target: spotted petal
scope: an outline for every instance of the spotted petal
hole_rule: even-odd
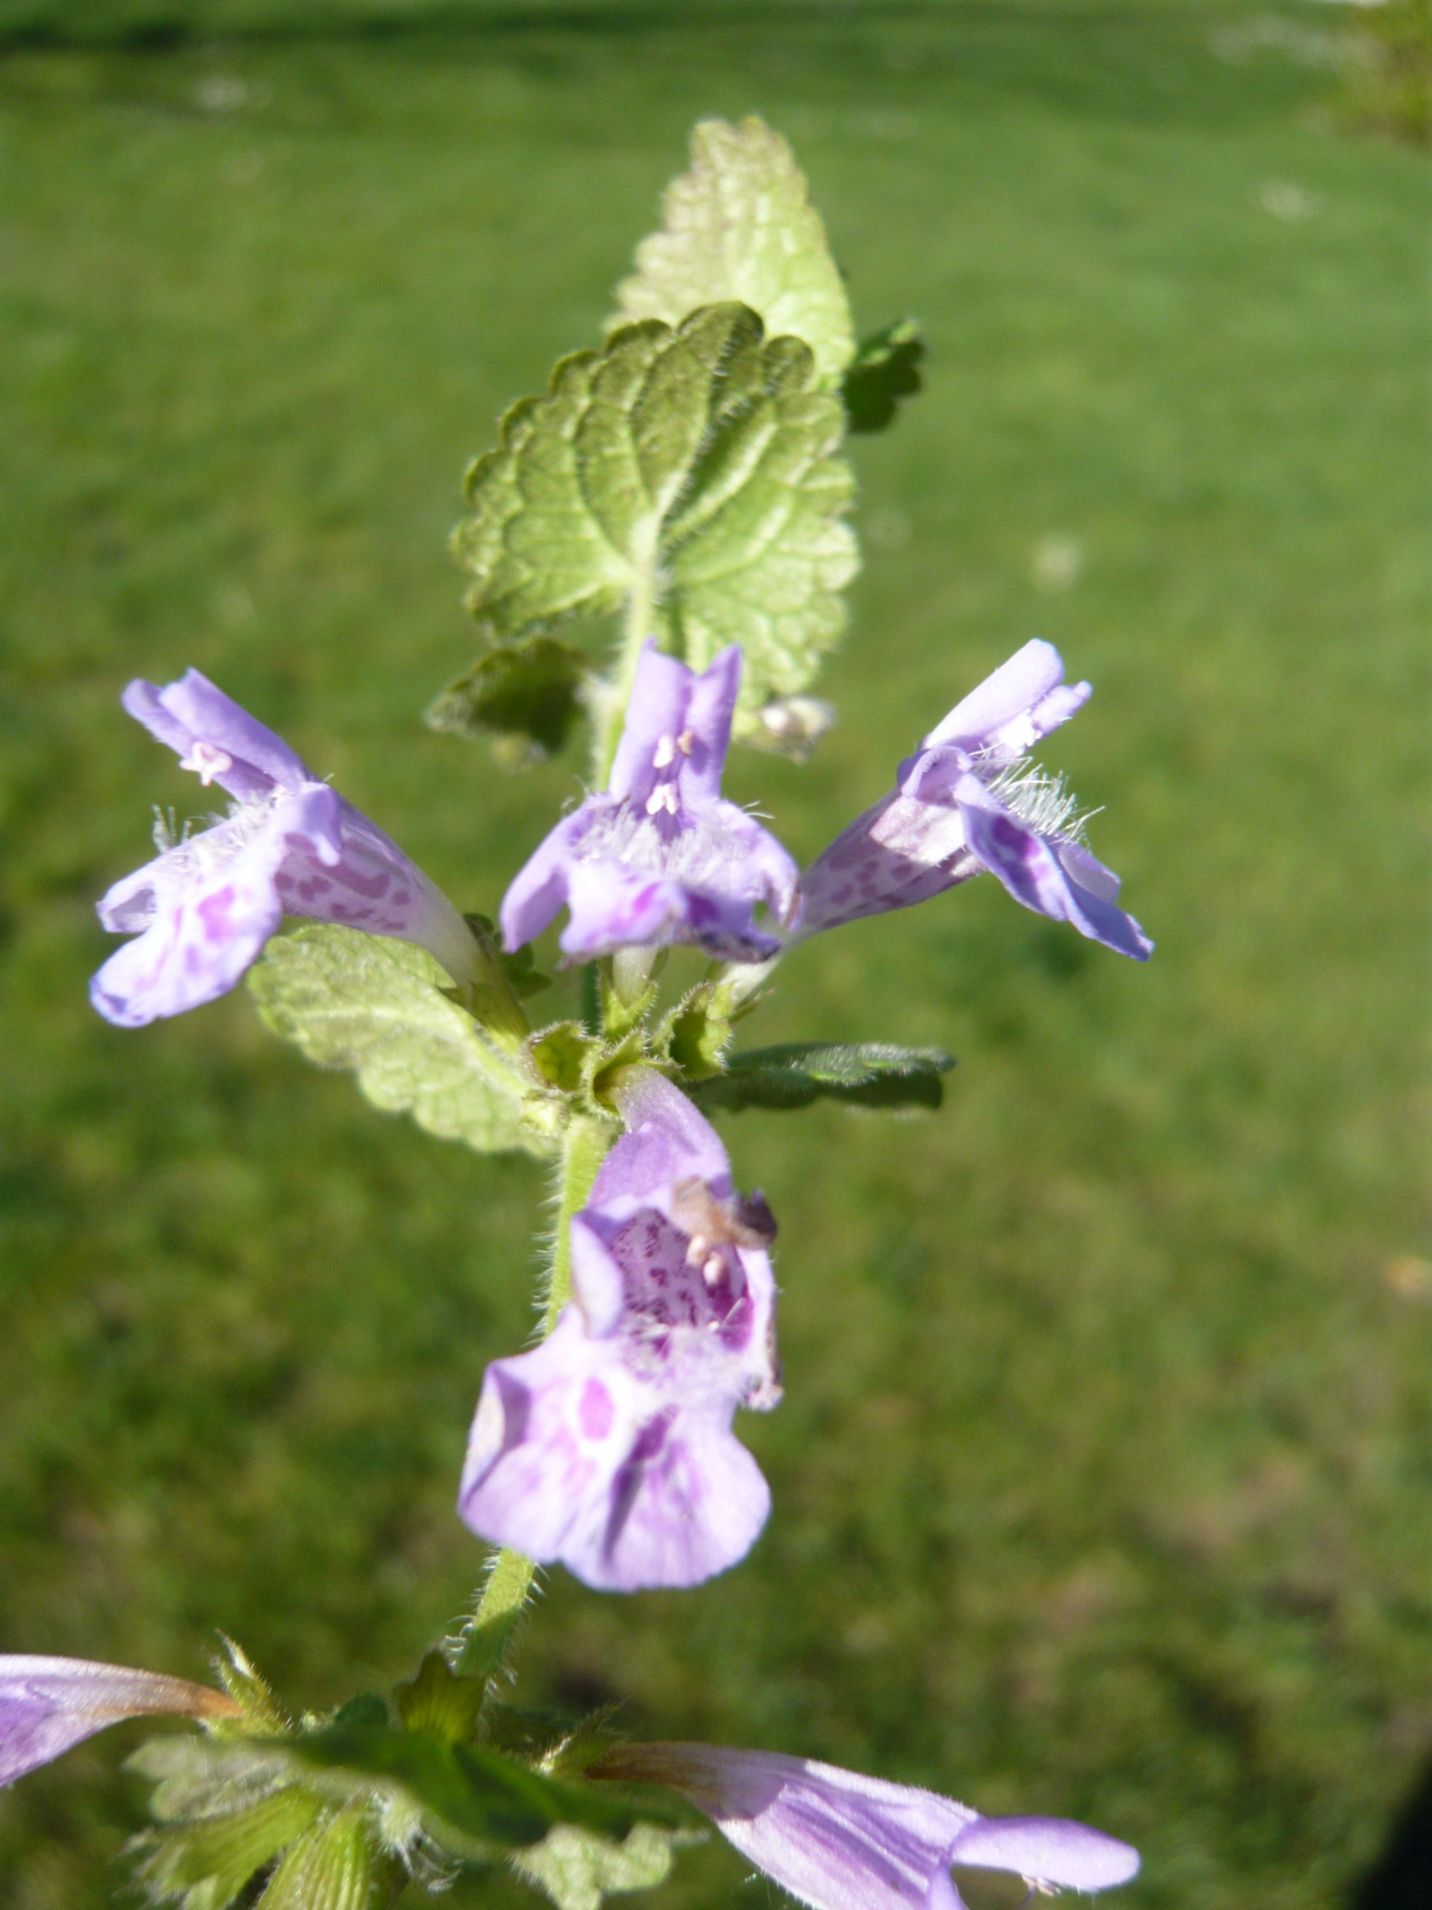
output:
[[[843,829],[805,874],[796,933],[803,938],[861,917],[915,905],[986,870],[994,874],[1017,900],[1035,911],[1072,923],[1081,933],[1135,959],[1145,959],[1153,947],[1136,922],[1116,905],[1117,879],[1079,841],[1073,800],[1059,781],[1017,767],[1030,747],[1081,708],[1091,692],[1088,684],[1065,685],[1058,652],[1036,640],[1023,647],[945,717],[900,767],[897,787]]]
[[[615,1590],[695,1584],[737,1562],[755,1541],[769,1510],[769,1491],[754,1460],[730,1431],[737,1405],[768,1409],[780,1399],[773,1344],[775,1285],[766,1246],[775,1228],[760,1197],[736,1198],[724,1149],[709,1124],[672,1083],[646,1070],[633,1073],[618,1091],[628,1129],[600,1169],[587,1204],[569,1223],[573,1299],[541,1347],[489,1366],[472,1432],[460,1500],[461,1515],[479,1535],[545,1562],[560,1562],[590,1585]]]
[[[93,1006],[116,1025],[135,1027],[209,1002],[233,987],[289,912],[412,941],[427,948],[458,982],[473,979],[478,961],[475,939],[452,905],[392,840],[324,783],[314,780],[294,752],[196,670],[164,688],[137,680],[124,691],[124,707],[207,782],[218,782],[237,800],[228,818],[186,837],[110,888],[98,906],[104,927],[136,937],[107,961],[90,984]]]
[[[471,1435],[459,1502],[462,1518],[481,1536],[545,1563],[560,1563],[593,1588],[617,1591],[695,1585],[743,1558],[766,1520],[770,1494],[759,1469],[729,1428],[730,1409],[677,1410],[661,1391],[628,1367],[619,1340],[590,1338],[580,1308],[568,1306],[548,1340],[531,1352],[489,1365]]]
[[[110,956],[90,982],[93,1006],[115,1025],[132,1028],[203,1005],[229,991],[256,959],[282,918],[274,880],[286,854],[278,811],[273,821],[253,836],[238,818],[164,854],[116,897],[113,889],[99,905],[107,926],[127,928],[135,924],[146,892],[150,900],[147,927]],[[137,894],[130,885],[142,879],[146,888]],[[193,860],[201,842],[205,852],[201,863]]]

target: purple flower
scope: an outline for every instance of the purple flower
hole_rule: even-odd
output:
[[[736,1563],[754,1542],[768,1516],[769,1491],[758,1466],[730,1429],[737,1405],[769,1410],[780,1397],[773,1343],[774,1280],[766,1248],[776,1228],[761,1196],[736,1197],[727,1158],[712,1128],[678,1090],[654,1072],[640,1071],[619,1096],[629,1130],[606,1157],[585,1208],[570,1222],[574,1299],[563,1308],[552,1334],[533,1351],[489,1365],[473,1425],[460,1494],[460,1514],[477,1535],[543,1562],[560,1562],[593,1588],[615,1590],[694,1585]]]
[[[75,1744],[119,1721],[144,1715],[173,1715],[206,1720],[236,1718],[240,1713],[238,1704],[222,1691],[161,1674],[62,1657],[0,1656],[0,1785],[5,1785],[63,1754]]]
[[[1076,805],[1063,783],[1023,764],[1034,744],[1077,712],[1092,692],[1089,684],[1064,685],[1062,660],[1051,644],[1032,640],[955,707],[900,767],[898,787],[849,825],[823,852],[802,880],[803,904],[799,932],[802,937],[866,916],[913,905],[988,869],[1022,905],[1052,918],[1071,922],[1082,934],[1134,959],[1146,959],[1153,947],[1136,922],[1116,905],[1119,880],[1084,848]]]
[[[90,984],[97,1011],[119,1026],[133,1027],[201,1005],[230,990],[257,957],[286,911],[412,941],[428,948],[458,982],[476,973],[474,939],[454,907],[388,837],[309,771],[293,750],[194,669],[164,689],[140,679],[129,684],[121,699],[126,710],[181,757],[180,766],[198,773],[202,784],[218,783],[233,799],[228,817],[193,835],[156,827],[157,858],[110,888],[97,907],[103,927],[135,936],[106,962]]]
[[[753,923],[755,908],[765,903],[784,924],[795,907],[797,868],[785,850],[750,814],[720,796],[720,782],[740,680],[741,652],[731,645],[700,675],[648,644],[641,656],[607,792],[589,796],[553,830],[510,885],[501,909],[501,927],[509,950],[536,938],[566,903],[570,916],[559,945],[572,961],[586,961],[624,947],[693,943],[729,961],[763,961],[777,950],[778,938]]]
[[[771,1753],[681,1743],[620,1746],[606,1753],[593,1776],[664,1784],[684,1794],[745,1857],[797,1899],[817,1910],[964,1910],[964,1901],[949,1874],[952,1866],[1010,1872],[1024,1879],[1032,1892],[1068,1888],[1091,1892],[1125,1883],[1139,1871],[1139,1857],[1129,1845],[1074,1821],[1032,1817],[988,1818],[935,1793],[862,1776],[836,1767]]]

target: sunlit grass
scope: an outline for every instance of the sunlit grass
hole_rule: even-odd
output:
[[[851,636],[825,683],[844,721],[808,768],[745,757],[732,782],[805,855],[882,788],[918,733],[1029,634],[1051,636],[1099,694],[1049,754],[1098,816],[1092,835],[1160,949],[1141,971],[1019,911],[990,883],[803,950],[751,1035],[938,1041],[961,1056],[944,1113],[920,1120],[742,1115],[728,1128],[738,1167],[780,1210],[787,1404],[743,1428],[777,1495],[771,1530],[740,1572],[694,1594],[605,1601],[559,1579],[533,1624],[521,1689],[576,1701],[627,1695],[633,1728],[805,1751],[949,1790],[984,1808],[1082,1813],[1144,1847],[1144,1910],[1333,1910],[1376,1848],[1427,1744],[1426,1393],[1432,1277],[1416,1235],[1427,856],[1417,829],[1425,681],[1424,430],[1417,413],[1424,161],[1328,130],[1329,69],[1216,9],[950,6],[445,10],[381,37],[238,31],[277,14],[232,0],[224,37],[58,49],[38,31],[0,57],[3,734],[6,1253],[0,1278],[2,1641],[195,1673],[221,1625],[302,1705],[394,1681],[461,1608],[480,1561],[451,1504],[482,1362],[525,1338],[537,1169],[471,1158],[381,1116],[267,1038],[243,997],[134,1036],[101,1025],[83,995],[104,948],[91,898],[146,851],[148,803],[193,799],[160,751],[117,712],[122,681],[198,664],[284,732],[471,906],[486,906],[574,786],[571,763],[513,779],[415,715],[471,650],[445,545],[463,464],[559,352],[590,340],[695,116],[760,110],[798,145],[868,329],[913,311],[932,341],[928,391],[888,437],[858,446],[866,556]],[[0,1802],[0,1873],[18,1910],[98,1903],[143,1799],[104,1739]],[[673,1906],[762,1900],[717,1850],[688,1860]],[[1331,8],[1268,15],[1331,36]]]

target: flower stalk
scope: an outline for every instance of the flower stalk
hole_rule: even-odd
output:
[[[554,1192],[556,1210],[540,1330],[542,1341],[549,1335],[572,1291],[571,1221],[584,1204],[615,1136],[610,1126],[597,1120],[578,1117],[568,1127],[559,1161]],[[456,1672],[480,1668],[489,1674],[498,1668],[522,1612],[533,1593],[537,1563],[515,1548],[502,1546],[493,1554],[483,1586],[452,1666]]]

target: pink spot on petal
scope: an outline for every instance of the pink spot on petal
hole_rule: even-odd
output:
[[[206,896],[197,904],[196,911],[202,925],[205,937],[211,943],[219,943],[231,937],[234,931],[232,917],[235,892],[232,885],[226,885]]]
[[[584,1387],[578,1410],[578,1422],[584,1436],[593,1440],[603,1440],[610,1431],[615,1415],[613,1402],[606,1388],[597,1379],[589,1379]]]

